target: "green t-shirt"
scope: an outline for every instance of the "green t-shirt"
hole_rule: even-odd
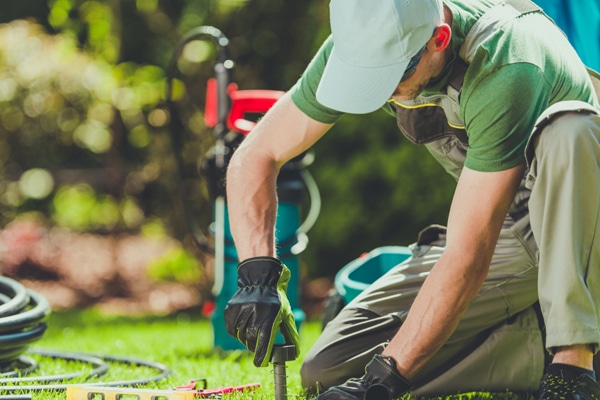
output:
[[[537,118],[548,106],[563,100],[581,100],[600,108],[586,70],[565,36],[542,13],[531,13],[515,18],[493,33],[477,47],[473,54],[463,82],[460,100],[460,115],[463,121],[469,141],[465,166],[478,171],[497,171],[507,169],[524,162],[524,148]],[[325,107],[316,100],[316,91],[333,44],[330,36],[321,47],[300,79],[292,89],[292,99],[301,110],[313,119],[326,123],[335,123],[343,113]],[[497,1],[486,0],[452,0],[445,3],[453,14],[452,33],[452,47],[456,57],[468,31],[479,17]],[[444,93],[452,67],[451,62],[444,72],[425,89],[424,95]]]

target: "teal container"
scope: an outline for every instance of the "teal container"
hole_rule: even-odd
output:
[[[395,266],[411,257],[412,253],[408,247],[402,246],[385,246],[378,247],[345,265],[335,276],[334,285],[337,292],[344,299],[344,303],[347,304],[376,280]]]
[[[291,277],[288,286],[287,293],[298,330],[306,315],[300,307],[300,284],[301,276],[299,257],[293,254],[291,249],[297,243],[296,234],[301,222],[299,204],[295,203],[279,202],[276,222],[276,239],[278,246],[278,255],[281,261],[290,269]],[[225,261],[224,266],[223,285],[220,293],[217,297],[215,310],[211,318],[213,330],[213,341],[214,347],[224,350],[246,349],[244,345],[238,340],[230,336],[225,329],[224,310],[228,302],[237,290],[237,266],[239,262],[230,228],[227,207],[225,207],[225,224],[224,228],[225,238],[224,255]],[[276,343],[283,343],[283,338],[279,334]]]

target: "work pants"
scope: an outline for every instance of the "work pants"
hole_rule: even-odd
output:
[[[567,113],[556,118],[531,138],[527,184],[532,189],[528,213],[518,219],[507,216],[499,238],[486,280],[447,342],[413,378],[414,394],[430,396],[472,391],[497,391],[529,392],[538,390],[540,379],[553,347],[579,343],[600,344],[599,319],[600,297],[600,117],[587,114]],[[366,365],[374,354],[381,353],[403,322],[423,282],[443,252],[444,240],[434,241],[428,244],[412,245],[413,256],[389,271],[360,294],[327,324],[321,336],[305,357],[301,371],[304,388],[318,391],[342,383],[349,378],[362,376]],[[547,343],[543,339],[547,329]]]

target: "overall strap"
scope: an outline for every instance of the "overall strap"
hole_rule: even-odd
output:
[[[507,3],[517,10],[522,14],[525,14],[531,12],[538,12],[543,10],[536,4],[529,0],[507,0]]]
[[[477,20],[466,34],[464,43],[459,50],[459,56],[456,60],[448,84],[446,93],[427,96],[421,95],[414,99],[403,101],[394,101],[393,106],[396,110],[398,127],[404,135],[412,142],[416,144],[427,144],[446,137],[453,136],[466,146],[468,146],[468,137],[460,113],[460,95],[466,71],[477,48],[501,27],[515,18],[531,12],[541,12],[540,8],[529,0],[502,0],[490,8]]]
[[[459,51],[459,56],[463,59],[470,63],[477,47],[492,34],[509,21],[519,16],[533,12],[543,12],[540,7],[529,0],[505,0],[493,6],[487,11],[475,22],[466,35],[465,40]]]

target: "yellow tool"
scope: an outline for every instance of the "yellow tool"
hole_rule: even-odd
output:
[[[206,389],[206,380],[202,378],[204,389],[198,389],[198,381],[192,381],[187,385],[178,387],[171,390],[162,390],[100,386],[94,385],[76,385],[67,387],[66,396],[67,400],[195,400],[196,397],[209,397],[222,394],[250,390],[260,387],[258,383],[229,387],[214,388]]]
[[[196,393],[192,390],[181,391],[175,390],[159,390],[132,388],[103,387],[91,385],[85,385],[83,386],[71,386],[67,387],[67,400],[194,400]]]

